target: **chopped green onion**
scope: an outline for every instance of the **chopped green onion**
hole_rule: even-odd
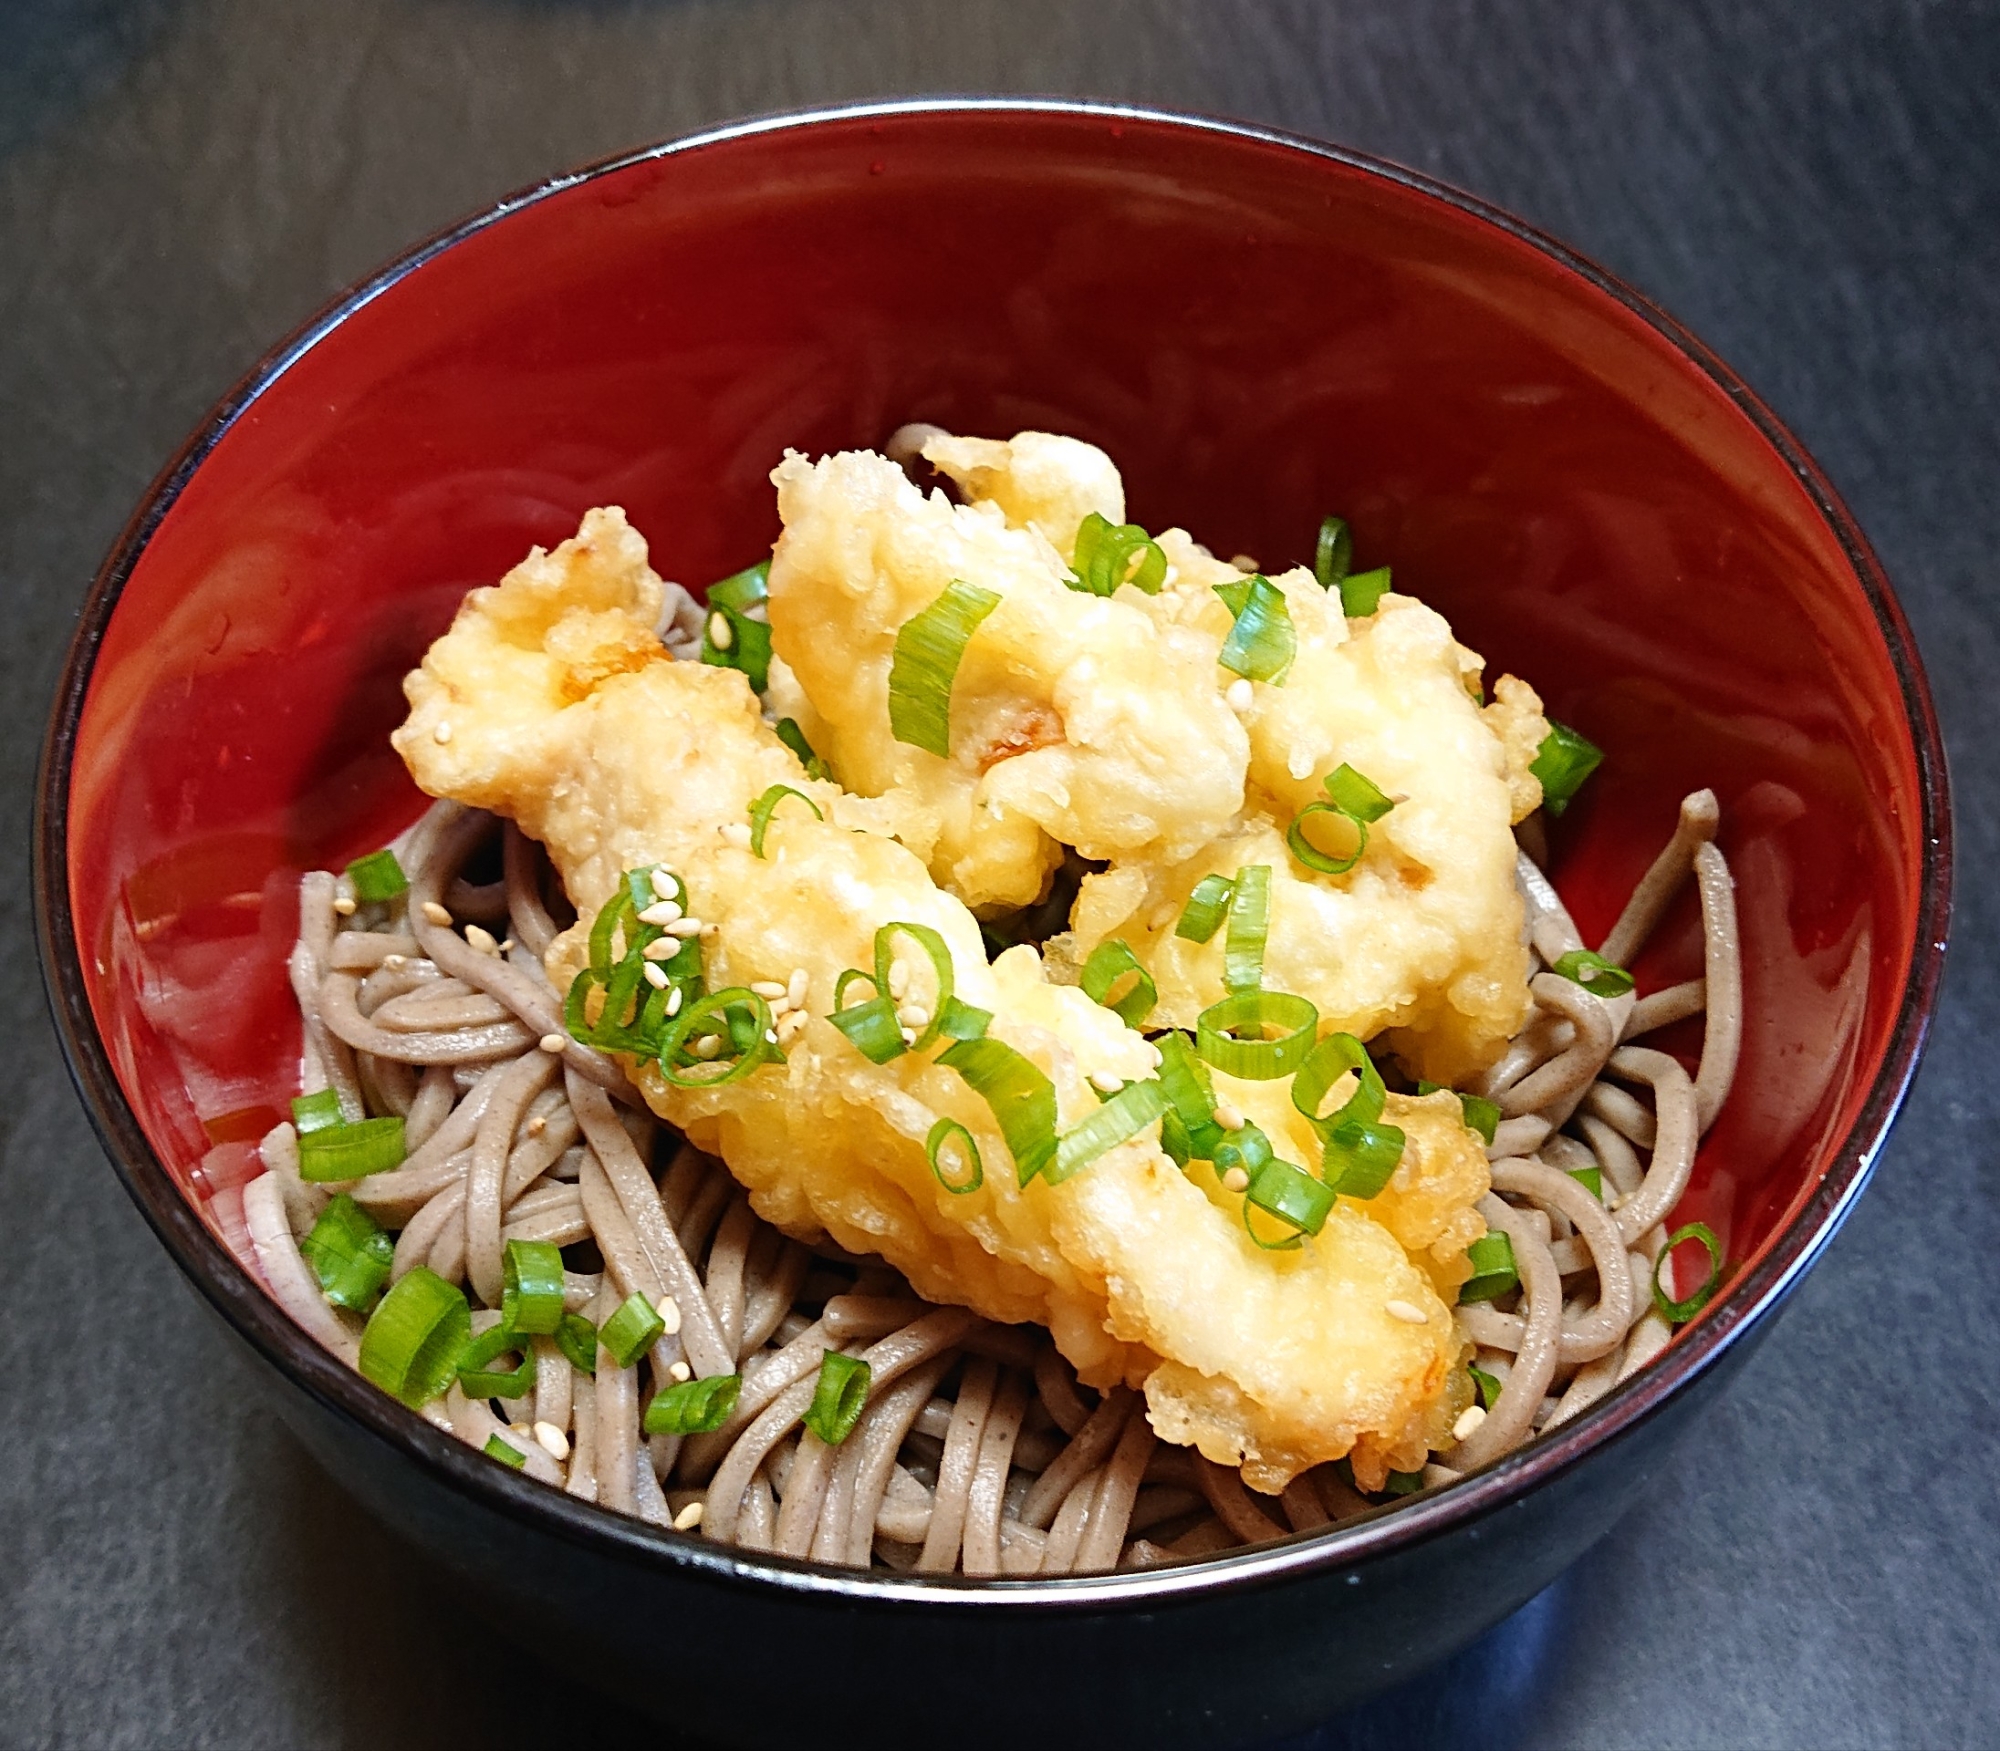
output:
[[[1275,1153],[1267,1135],[1253,1123],[1247,1123],[1235,1131],[1223,1132],[1214,1150],[1213,1163],[1219,1177],[1239,1168],[1252,1177],[1274,1158]]]
[[[1157,1003],[1157,985],[1128,944],[1120,939],[1107,939],[1094,950],[1082,970],[1081,987],[1092,1000],[1108,1008],[1129,1026],[1136,1029]],[[1111,990],[1127,973],[1137,976],[1118,1001],[1108,1001]]]
[[[960,580],[953,580],[939,597],[900,627],[894,644],[887,691],[893,739],[948,759],[950,702],[956,675],[971,636],[1002,599],[997,592]]]
[[[871,1367],[864,1361],[830,1350],[823,1353],[814,1396],[802,1419],[806,1427],[828,1446],[840,1445],[856,1425],[867,1402],[871,1378]]]
[[[1468,1369],[1482,1408],[1490,1411],[1501,1395],[1504,1386],[1498,1377],[1469,1363]]]
[[[1129,583],[1146,594],[1157,594],[1165,580],[1168,563],[1163,551],[1138,524],[1113,525],[1098,512],[1090,512],[1081,520],[1074,546],[1074,574],[1067,580],[1070,588],[1102,597],[1112,596],[1121,583]],[[1140,555],[1140,564],[1127,575],[1133,554]]]
[[[852,1006],[835,1008],[827,1018],[871,1063],[884,1064],[902,1055],[908,1048],[893,1000],[883,994]]]
[[[472,1340],[460,1356],[457,1373],[460,1386],[469,1399],[519,1398],[534,1389],[536,1370],[532,1347],[502,1322]],[[521,1359],[514,1370],[498,1371],[486,1368],[500,1354],[517,1353]]]
[[[1391,567],[1384,566],[1365,572],[1348,574],[1339,581],[1343,612],[1347,618],[1364,618],[1376,612],[1380,599],[1391,587]]]
[[[620,1368],[631,1366],[665,1331],[664,1323],[655,1307],[642,1295],[634,1292],[607,1320],[597,1335],[597,1341]]]
[[[1387,1475],[1383,1493],[1393,1496],[1404,1496],[1420,1492],[1425,1485],[1422,1471],[1412,1472],[1389,1471]]]
[[[1129,1082],[1123,1089],[1105,1099],[1098,1109],[1069,1129],[1059,1138],[1055,1153],[1045,1172],[1049,1184],[1059,1184],[1116,1146],[1135,1137],[1166,1112],[1167,1101],[1158,1081]]]
[[[1245,1195],[1246,1201],[1302,1234],[1318,1235],[1335,1203],[1334,1191],[1298,1166],[1275,1157],[1265,1162],[1254,1174]]]
[[[1318,533],[1314,566],[1315,577],[1322,587],[1330,590],[1336,587],[1352,568],[1353,544],[1351,534],[1344,520],[1333,515],[1323,520]]]
[[[399,1167],[406,1158],[403,1118],[386,1117],[322,1127],[299,1136],[300,1178],[315,1183],[348,1181]]]
[[[831,775],[826,763],[814,750],[796,720],[786,717],[778,720],[775,726],[775,735],[797,757],[809,778],[823,780],[829,779]]]
[[[966,1126],[948,1117],[941,1117],[933,1125],[926,1138],[927,1160],[937,1180],[949,1193],[963,1195],[979,1189],[983,1182],[983,1166],[976,1143]],[[939,1158],[946,1143],[957,1142],[970,1169],[956,1177],[947,1174]]]
[[[705,598],[710,607],[725,607],[744,612],[768,599],[769,558],[710,585]]]
[[[1465,1125],[1479,1135],[1485,1145],[1491,1146],[1494,1142],[1501,1113],[1495,1102],[1475,1094],[1461,1093],[1459,1097]]]
[[[767,1061],[783,1062],[783,1055],[768,1038],[776,1026],[767,1001],[747,987],[729,987],[689,1002],[667,1025],[660,1042],[658,1057],[662,1076],[675,1087],[712,1088],[740,1081]],[[685,1049],[703,1023],[702,1037],[722,1034],[735,1056],[697,1059]],[[685,1069],[712,1068],[723,1066],[721,1073],[707,1078],[683,1073]]]
[[[1702,1222],[1687,1224],[1669,1236],[1654,1264],[1652,1279],[1652,1297],[1655,1308],[1669,1324],[1677,1325],[1692,1319],[1711,1299],[1720,1283],[1724,1256],[1722,1247],[1712,1229]],[[1662,1285],[1661,1273],[1678,1247],[1689,1240],[1700,1244],[1706,1252],[1709,1263],[1708,1275],[1702,1284],[1688,1297],[1676,1300],[1668,1295]]]
[[[503,1325],[511,1332],[525,1334],[551,1334],[558,1330],[564,1314],[564,1267],[558,1247],[548,1242],[508,1239],[503,1250]]]
[[[1467,1259],[1474,1274],[1459,1288],[1458,1299],[1461,1305],[1494,1299],[1519,1286],[1518,1270],[1510,1238],[1504,1230],[1491,1230],[1467,1248]]]
[[[414,1409],[442,1395],[455,1377],[460,1356],[470,1338],[470,1310],[461,1290],[420,1265],[398,1280],[370,1315],[361,1340],[358,1361],[360,1373]]]
[[[1296,655],[1296,636],[1282,590],[1262,576],[1253,575],[1236,583],[1213,586],[1235,614],[1234,626],[1218,654],[1219,665],[1252,681],[1281,685]]]
[[[1160,1053],[1159,1083],[1169,1105],[1162,1122],[1162,1145],[1183,1168],[1193,1159],[1211,1159],[1225,1134],[1214,1120],[1214,1099],[1206,1070],[1187,1035],[1173,1030],[1160,1036],[1154,1043]]]
[[[597,1331],[590,1321],[580,1314],[565,1313],[554,1334],[557,1347],[577,1370],[587,1375],[594,1375],[596,1363]]]
[[[1204,1011],[1197,1020],[1196,1049],[1205,1062],[1230,1075],[1246,1080],[1273,1080],[1295,1072],[1312,1049],[1318,1020],[1317,1008],[1302,997],[1280,992],[1254,991],[1235,994]],[[1254,1030],[1255,1038],[1239,1037]]]
[[[784,784],[774,784],[766,789],[751,806],[750,813],[751,839],[750,848],[755,856],[762,857],[765,838],[773,813],[785,797],[797,798],[809,807],[817,819],[824,820],[824,815],[816,803],[802,792]]]
[[[1269,927],[1271,867],[1254,864],[1238,870],[1228,908],[1223,981],[1225,988],[1234,993],[1253,992],[1262,984],[1263,962]]]
[[[1378,786],[1345,762],[1322,781],[1328,800],[1309,803],[1294,819],[1287,832],[1287,843],[1294,857],[1306,867],[1322,874],[1345,874],[1358,863],[1368,844],[1368,826],[1394,808],[1394,803]],[[1348,821],[1357,833],[1353,852],[1343,860],[1321,851],[1305,837],[1304,824],[1311,815],[1330,812]]]
[[[290,1103],[295,1129],[301,1136],[342,1124],[344,1120],[337,1092],[330,1087],[311,1094],[295,1097]]]
[[[1550,719],[1551,727],[1528,770],[1541,782],[1544,808],[1552,815],[1560,815],[1586,780],[1604,759],[1603,751],[1578,732]]]
[[[1389,796],[1365,776],[1344,762],[1322,781],[1333,805],[1360,824],[1372,823],[1391,811],[1395,805]]]
[[[312,1269],[329,1304],[365,1313],[390,1277],[394,1251],[393,1242],[368,1213],[360,1208],[348,1194],[340,1193],[327,1206],[300,1245],[300,1253]]]
[[[989,1036],[956,1042],[935,1061],[955,1070],[988,1105],[1015,1161],[1018,1182],[1023,1188],[1052,1161],[1056,1151],[1057,1105],[1053,1083],[1037,1066],[1002,1041]]]
[[[1629,972],[1589,949],[1576,949],[1561,955],[1552,969],[1555,973],[1580,985],[1598,997],[1608,1000],[1627,994],[1634,989],[1635,981]]]
[[[1362,1123],[1350,1122],[1339,1127],[1326,1142],[1323,1159],[1323,1173],[1338,1194],[1364,1200],[1375,1197],[1387,1184],[1403,1155],[1407,1137],[1399,1128],[1378,1122]]]
[[[874,982],[879,993],[887,993],[891,988],[890,981],[895,936],[900,933],[916,943],[929,959],[934,974],[935,990],[930,1022],[917,1033],[911,1049],[922,1051],[929,1048],[940,1036],[945,1009],[954,995],[954,974],[952,957],[943,936],[931,926],[908,922],[891,922],[877,929],[874,940]]]
[[[1203,945],[1211,939],[1227,914],[1234,891],[1234,881],[1218,874],[1210,874],[1199,881],[1189,897],[1176,927],[1175,936]]]
[[[1334,1033],[1317,1044],[1293,1080],[1294,1107],[1307,1119],[1323,1143],[1322,1173],[1338,1194],[1366,1200],[1379,1194],[1395,1170],[1406,1144],[1405,1132],[1379,1121],[1386,1099],[1385,1086],[1361,1042],[1351,1034]],[[1336,1082],[1350,1070],[1358,1073],[1358,1085],[1349,1100],[1333,1114],[1321,1116],[1318,1108]]]
[[[754,619],[735,608],[711,601],[704,614],[700,661],[705,664],[736,669],[744,673],[754,693],[765,692],[772,651],[770,628],[766,622]]]
[[[710,1433],[722,1427],[736,1408],[743,1380],[739,1374],[709,1376],[668,1385],[653,1397],[644,1415],[643,1430],[646,1435],[688,1435]]]
[[[1603,1192],[1601,1170],[1596,1166],[1569,1170],[1569,1176],[1576,1180],[1596,1199],[1603,1202]]]
[[[495,1459],[514,1469],[522,1469],[526,1463],[526,1456],[496,1434],[488,1438],[482,1450],[487,1457]]]
[[[939,1020],[939,1032],[942,1037],[954,1040],[971,1040],[983,1037],[989,1028],[993,1018],[992,1012],[964,1002],[955,996],[947,998],[940,1011]]]
[[[369,854],[350,863],[345,872],[354,889],[356,899],[364,903],[385,902],[407,893],[408,881],[394,852],[386,848]]]

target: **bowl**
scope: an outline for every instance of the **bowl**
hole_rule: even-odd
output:
[[[1636,1499],[1734,1373],[1860,1193],[1916,1066],[1938,989],[1949,904],[1949,810],[1940,739],[1908,628],[1866,542],[1804,450],[1723,363],[1633,290],[1510,216],[1414,173],[1306,140],[1214,121],[1090,105],[967,100],[900,104],[744,123],[560,176],[453,227],[347,293],[259,364],[162,472],[94,582],[63,677],[40,774],[36,890],[45,976],[74,1077],[123,1183],[212,1311],[255,1360],[249,1376],[335,1478],[464,1581],[469,1598],[545,1652],[686,1726],[732,1740],[909,1743],[947,1719],[967,1745],[1041,1733],[1154,1745],[1237,1742],[1301,1727],[1461,1646],[1545,1585]],[[1590,792],[1557,824],[1554,871],[1593,941],[1695,787],[1719,791],[1747,946],[1743,1072],[1680,1210],[1715,1227],[1733,1265],[1724,1289],[1656,1365],[1556,1432],[1460,1483],[1328,1532],[1156,1572],[992,1582],[863,1574],[723,1549],[596,1509],[489,1463],[347,1371],[292,1324],[232,1255],[255,1139],[295,1087],[298,1038],[283,971],[298,870],[340,864],[408,824],[420,802],[385,739],[403,711],[398,682],[459,601],[601,502],[625,505],[666,577],[720,577],[776,536],[769,472],[783,450],[872,445],[912,418],[988,435],[1041,426],[1098,442],[1123,466],[1138,522],[1181,522],[1219,552],[1301,557],[1330,508],[1497,668],[1519,671],[1610,753]]]

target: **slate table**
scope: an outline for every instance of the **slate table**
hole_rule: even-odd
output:
[[[1978,690],[2000,667],[2000,6],[1965,0],[1775,0],[1759,6],[1559,0],[1094,0],[652,0],[3,0],[0,15],[0,770],[15,860],[0,888],[0,1032],[19,1090],[0,1118],[0,1293],[11,1410],[0,1438],[0,1745],[569,1745],[663,1736],[500,1649],[463,1621],[428,1570],[365,1519],[282,1429],[233,1391],[233,1366],[111,1176],[61,1069],[36,976],[27,910],[25,831],[37,741],[75,606],[128,508],[186,429],[266,345],[348,281],[450,218],[560,167],[752,111],[939,90],[1089,94],[1237,115],[1384,153],[1499,201],[1636,282],[1731,359],[1813,448],[1872,535],[1917,627],[1955,761],[1961,864],[1955,959],[1931,1056],[1871,1193],[1674,1477],[1558,1584],[1449,1665],[1295,1743],[1299,1746],[1960,1746],[2000,1744],[2000,1538],[1993,1335],[2000,1326],[2000,1080],[1976,1056],[2000,1026],[1992,867],[2000,852],[2000,747]]]

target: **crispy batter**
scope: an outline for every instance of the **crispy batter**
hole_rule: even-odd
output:
[[[1031,947],[986,960],[974,917],[888,829],[884,804],[805,777],[736,671],[673,662],[651,637],[661,589],[622,513],[592,512],[576,540],[525,562],[496,589],[476,591],[406,685],[413,710],[394,742],[424,789],[509,815],[546,844],[585,919],[610,895],[623,869],[660,860],[684,877],[713,987],[808,973],[808,1023],[779,1062],[723,1088],[669,1087],[653,1065],[633,1068],[654,1110],[724,1158],[767,1220],[886,1257],[923,1293],[1006,1321],[1041,1320],[1088,1382],[1144,1385],[1155,1426],[1275,1491],[1305,1466],[1350,1453],[1364,1488],[1420,1463],[1464,1396],[1463,1344],[1447,1301],[1486,1181],[1483,1151],[1438,1097],[1390,1107],[1417,1145],[1403,1181],[1366,1205],[1343,1199],[1322,1234],[1291,1254],[1259,1251],[1211,1171],[1178,1172],[1149,1130],[1059,1185],[1019,1187],[992,1114],[957,1074],[915,1054],[872,1066],[824,1019],[841,969],[869,965],[873,932],[887,921],[927,922],[946,938],[960,995],[995,1013],[992,1030],[1051,1075],[1065,1127],[1097,1109],[1087,1077],[1151,1075],[1154,1048],[1076,989],[1051,983]],[[931,1175],[922,1142],[940,1114],[969,1127],[987,1164],[983,1187],[955,1197]],[[824,822],[792,807],[772,820],[762,859],[724,838],[770,783],[789,783],[820,804]],[[1235,1084],[1237,1097],[1301,1161],[1311,1146],[1279,1085]],[[580,926],[551,948],[549,974],[563,987],[581,960]],[[1386,1311],[1398,1299],[1424,1313],[1416,1325]]]

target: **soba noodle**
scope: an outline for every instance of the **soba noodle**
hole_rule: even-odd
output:
[[[505,1240],[538,1239],[566,1249],[565,1305],[600,1324],[633,1293],[673,1315],[647,1352],[625,1367],[600,1346],[594,1376],[537,1336],[531,1396],[474,1401],[455,1383],[426,1413],[475,1449],[499,1438],[535,1479],[610,1508],[719,1542],[839,1564],[986,1577],[1084,1572],[1176,1562],[1346,1521],[1373,1508],[1340,1464],[1318,1466],[1274,1498],[1251,1494],[1234,1471],[1155,1439],[1139,1393],[1083,1389],[1046,1336],[924,1303],[882,1262],[788,1237],[761,1221],[721,1164],[673,1138],[646,1114],[612,1059],[569,1038],[540,960],[566,912],[538,846],[489,817],[440,806],[396,847],[410,883],[406,901],[359,905],[345,876],[306,874],[289,974],[303,1017],[303,1090],[333,1089],[344,1117],[400,1116],[409,1153],[402,1166],[338,1188],[304,1181],[294,1127],[280,1123],[261,1143],[265,1174],[243,1192],[252,1256],[270,1292],[314,1339],[354,1365],[361,1322],[328,1303],[298,1245],[339,1189],[396,1234],[392,1278],[422,1265],[470,1292],[475,1333],[497,1324]],[[1599,952],[1627,966],[1691,877],[1700,895],[1704,975],[1640,997],[1605,998],[1547,969],[1583,941],[1559,897],[1524,851],[1519,872],[1537,964],[1530,1021],[1474,1090],[1499,1106],[1484,1217],[1513,1243],[1519,1290],[1458,1309],[1477,1367],[1501,1387],[1490,1407],[1468,1411],[1414,1487],[1440,1488],[1592,1405],[1659,1352],[1672,1334],[1651,1293],[1667,1219],[1687,1187],[1697,1142],[1727,1095],[1741,1044],[1741,971],[1731,877],[1715,842],[1717,803],[1707,790],[1686,798],[1674,836],[1644,876]],[[713,1434],[646,1437],[641,1412],[656,1389],[687,1375],[741,1374],[734,1412]],[[873,1374],[866,1406],[845,1441],[832,1447],[803,1422],[827,1350],[866,1360]],[[1706,1018],[1698,1073],[1635,1039],[1698,1014]],[[497,880],[467,875],[483,852]],[[1602,1201],[1574,1175],[1599,1171]]]

